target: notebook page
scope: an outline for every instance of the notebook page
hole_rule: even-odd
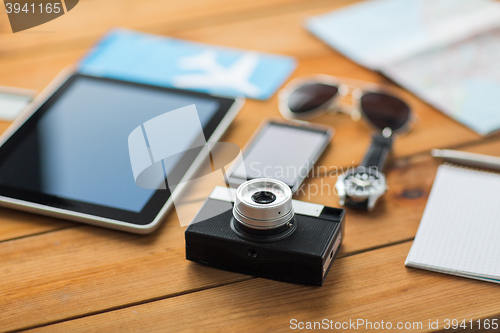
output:
[[[496,174],[466,169],[449,165],[440,165],[416,237],[404,265],[463,276],[480,278],[491,282],[500,282],[500,197],[498,193],[500,186],[500,175]]]

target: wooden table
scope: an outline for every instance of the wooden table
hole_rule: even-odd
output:
[[[454,148],[500,156],[500,135],[484,138],[452,120],[409,93],[402,92],[413,106],[419,119],[410,133],[398,138],[387,173],[390,189],[379,206],[370,214],[349,210],[347,214],[346,239],[323,287],[313,287],[284,283],[212,269],[185,260],[183,231],[175,212],[171,212],[157,232],[145,237],[0,208],[0,331],[29,330],[53,332],[84,331],[288,331],[299,323],[331,321],[342,324],[362,319],[375,325],[390,322],[394,329],[399,321],[419,331],[430,331],[429,322],[439,321],[439,329],[444,329],[445,319],[469,320],[500,318],[499,285],[414,269],[406,268],[404,262],[419,224],[439,162],[429,156],[430,149],[440,147]],[[246,1],[224,0],[203,1],[127,0],[83,0],[69,14],[29,31],[11,34],[3,6],[0,13],[0,84],[41,90],[66,66],[77,62],[107,30],[116,26],[207,43],[290,55],[299,59],[299,65],[293,76],[322,73],[390,84],[385,78],[352,62],[309,34],[303,27],[307,16],[323,13],[356,2],[349,0],[260,0]],[[314,121],[333,126],[337,134],[317,165],[345,167],[358,164],[369,143],[369,131],[366,125],[355,122],[345,115],[326,115]],[[268,101],[248,100],[223,140],[243,146],[264,117],[279,116],[275,96]],[[296,198],[327,205],[337,205],[338,198],[325,190],[333,188],[336,179],[324,173],[306,180],[305,191]],[[10,124],[0,123],[2,131]]]

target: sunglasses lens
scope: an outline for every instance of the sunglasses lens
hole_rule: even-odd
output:
[[[362,110],[368,119],[376,126],[381,129],[387,128],[388,127],[394,131],[395,131],[403,127],[408,121],[410,117],[410,109],[408,105],[400,99],[384,93],[365,93],[360,100]]]
[[[326,103],[334,97],[338,92],[338,87],[318,83],[312,84],[306,84],[298,88],[289,96],[288,105],[290,111],[294,113],[301,114],[309,112],[318,108]]]

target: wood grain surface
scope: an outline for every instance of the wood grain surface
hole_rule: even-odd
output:
[[[123,330],[140,331],[145,327],[151,332],[161,332],[166,328],[173,331],[199,331],[214,332],[231,331],[274,332],[290,330],[293,318],[300,322],[320,322],[324,320],[343,323],[360,319],[376,322],[390,322],[396,328],[397,324],[410,322],[412,330],[424,332],[429,331],[429,318],[433,323],[438,319],[442,330],[446,319],[468,320],[472,318],[495,317],[499,312],[498,285],[404,267],[404,261],[412,243],[406,243],[336,260],[332,266],[331,275],[322,287],[302,286],[256,278],[242,282],[127,308],[46,327],[34,331],[41,332],[54,332],[119,331]],[[360,326],[360,331],[370,327]]]
[[[272,281],[218,270],[185,261],[183,231],[175,211],[171,212],[159,230],[148,236],[133,235],[7,209],[0,209],[0,332],[31,328],[46,332],[67,331],[254,331],[261,332],[290,330],[290,319],[306,322],[326,319],[340,322],[359,319],[398,322],[422,322],[422,331],[429,331],[428,320],[439,320],[441,330],[445,319],[500,318],[500,302],[497,285],[413,269],[405,268],[403,263],[416,232],[440,161],[428,156],[431,148],[453,148],[500,156],[500,135],[484,138],[445,116],[410,93],[399,88],[401,96],[408,100],[418,118],[410,132],[397,138],[386,174],[390,188],[382,201],[371,214],[348,210],[345,241],[323,288],[309,287]],[[304,29],[304,22],[308,17],[358,2],[354,0],[258,0],[254,1],[210,0],[165,1],[161,0],[83,0],[69,13],[44,25],[16,34],[11,34],[5,10],[0,5],[0,85],[42,90],[64,67],[78,62],[108,30],[119,27],[211,44],[289,55],[298,58],[298,66],[291,78],[321,73],[396,86],[386,78],[360,66],[328,47]],[[342,114],[326,114],[312,121],[335,127],[335,137],[296,196],[297,199],[333,206],[339,203],[333,189],[338,171],[358,164],[370,142],[370,131],[367,125]],[[233,142],[243,147],[262,121],[270,117],[279,118],[276,95],[267,101],[248,100],[222,141]],[[194,213],[201,205],[199,193],[211,191],[211,185],[203,189],[192,189],[188,210]],[[0,122],[0,131],[4,131],[10,123]]]

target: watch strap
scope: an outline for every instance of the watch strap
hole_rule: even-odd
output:
[[[361,166],[368,168],[372,168],[376,167],[379,172],[382,172],[386,162],[388,156],[392,148],[393,141],[392,137],[387,138],[380,134],[377,134],[372,137],[372,141],[370,146],[362,161]]]
[[[355,201],[351,199],[348,197],[345,198],[344,206],[356,209],[367,210],[368,208],[368,199],[365,200],[360,202],[359,201]]]

